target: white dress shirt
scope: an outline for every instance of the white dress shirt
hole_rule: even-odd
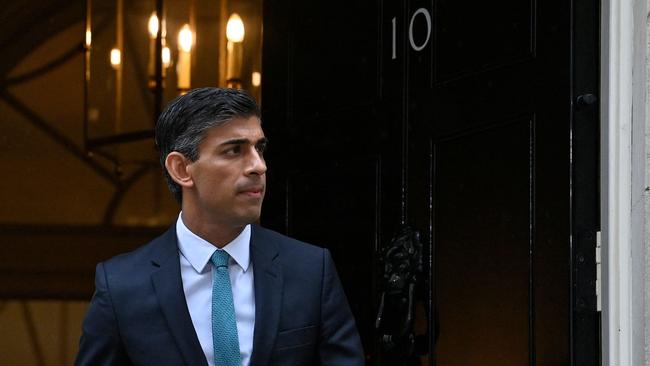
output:
[[[176,226],[180,255],[180,264],[183,287],[189,311],[195,330],[209,366],[214,366],[214,356],[212,332],[212,266],[210,259],[217,248],[188,229],[183,222],[181,213],[178,218]],[[253,268],[250,259],[250,246],[251,228],[248,224],[237,238],[222,248],[230,255],[228,268],[232,289],[242,366],[248,366],[252,352],[255,317],[255,309]]]

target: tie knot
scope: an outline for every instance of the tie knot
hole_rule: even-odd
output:
[[[229,255],[226,251],[222,250],[216,250],[213,254],[211,258],[212,263],[218,268],[218,267],[223,266],[228,267],[228,260],[230,256]]]

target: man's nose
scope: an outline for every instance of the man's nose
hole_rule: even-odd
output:
[[[247,170],[247,174],[253,174],[262,175],[266,173],[267,167],[264,159],[260,152],[256,148],[252,148],[251,158],[249,160],[249,166]]]

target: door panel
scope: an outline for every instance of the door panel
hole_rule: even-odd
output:
[[[435,244],[438,291],[436,295],[440,329],[438,365],[526,365],[529,359],[529,312],[530,296],[529,292],[531,240],[530,236],[531,218],[531,196],[530,121],[522,120],[502,126],[474,132],[434,143],[436,202],[436,223]]]
[[[436,34],[435,52],[437,63],[436,68],[437,82],[439,82],[509,64],[532,57],[534,52],[534,18],[535,0],[525,1],[475,2],[469,3],[450,0],[441,0],[436,2],[436,10],[435,14]]]

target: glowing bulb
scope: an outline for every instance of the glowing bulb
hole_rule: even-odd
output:
[[[157,16],[155,12],[153,12],[149,19],[148,24],[148,28],[149,34],[151,38],[156,38],[159,28],[159,21]]]
[[[110,60],[111,64],[114,69],[118,69],[120,67],[121,63],[121,53],[120,49],[116,48],[113,48],[110,53]]]
[[[252,79],[251,81],[253,86],[258,87],[261,85],[261,73],[256,71],[252,73]]]
[[[90,30],[86,30],[85,35],[85,42],[88,47],[91,45],[92,38],[92,34]]]
[[[192,48],[193,39],[193,35],[191,30],[188,24],[185,24],[180,31],[178,37],[178,41],[180,49],[185,52],[190,52]]]
[[[171,60],[171,53],[169,47],[165,46],[162,50],[162,56],[161,54],[162,62],[164,67],[167,68],[170,66]]]
[[[244,38],[245,34],[245,30],[243,22],[241,18],[237,13],[233,13],[230,17],[227,23],[226,31],[227,39],[231,42],[242,42]]]

